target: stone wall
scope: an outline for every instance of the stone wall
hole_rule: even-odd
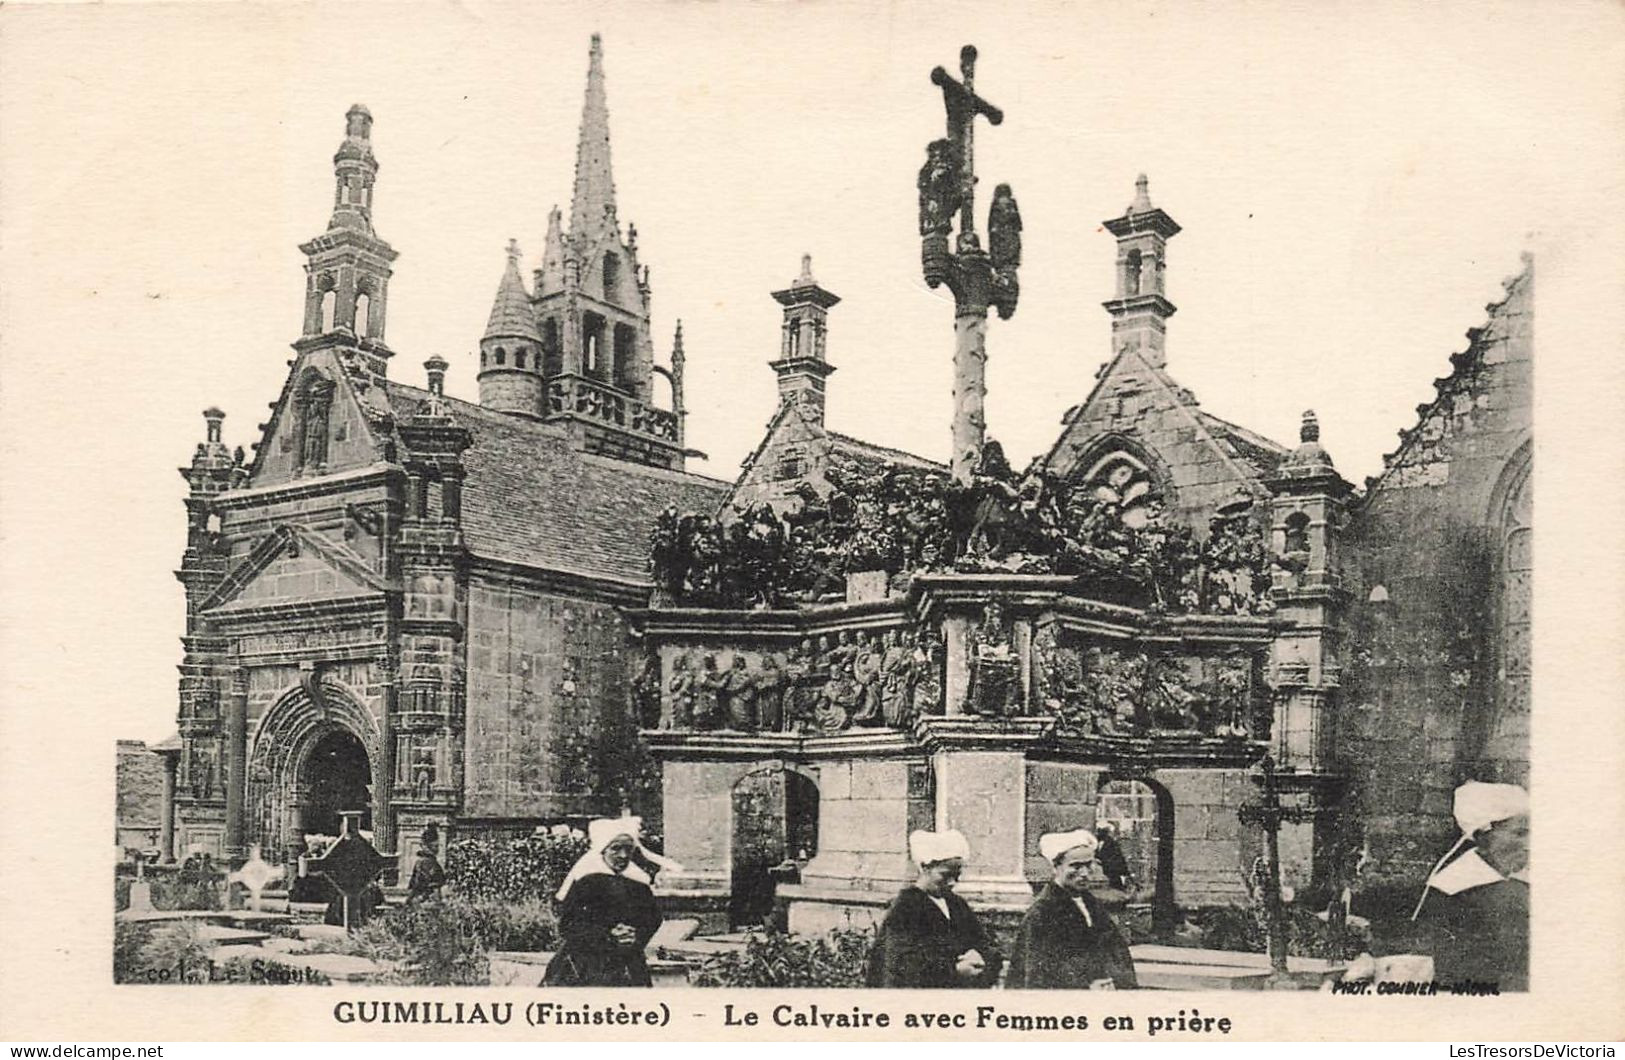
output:
[[[640,744],[629,700],[631,656],[626,626],[613,604],[544,587],[521,576],[475,571],[468,593],[467,716],[464,814],[476,817],[547,817],[612,814],[628,803],[655,828],[660,805],[655,768]]]
[[[145,849],[158,847],[164,807],[163,802],[164,764],[161,756],[148,749],[143,741],[120,739],[117,743],[116,779],[116,842],[121,846]]]
[[[1528,607],[1529,444],[1532,402],[1532,270],[1508,282],[1506,299],[1490,307],[1487,324],[1468,332],[1469,349],[1452,357],[1451,375],[1436,381],[1437,398],[1426,407],[1351,520],[1354,600],[1353,648],[1337,742],[1350,773],[1363,833],[1350,839],[1371,844],[1365,883],[1418,881],[1456,833],[1451,814],[1452,789],[1467,779],[1528,781],[1529,642]]]

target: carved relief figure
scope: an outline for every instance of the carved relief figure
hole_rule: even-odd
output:
[[[700,668],[694,679],[695,704],[694,709],[694,728],[701,730],[712,730],[717,728],[721,722],[718,700],[723,678],[717,671],[715,655],[706,652],[702,658]]]
[[[726,727],[739,731],[754,732],[758,726],[755,676],[748,670],[748,661],[743,654],[735,653],[729,670],[719,678],[720,697],[726,702],[722,714]]]
[[[853,678],[857,688],[852,722],[861,725],[875,725],[880,723],[880,687],[881,667],[883,656],[876,650],[867,633],[858,631],[852,661]]]
[[[641,728],[653,728],[659,725],[661,712],[661,675],[658,655],[650,653],[645,655],[630,683],[630,688],[634,715]]]
[[[805,639],[787,650],[783,670],[783,693],[782,730],[788,732],[803,732],[812,715],[814,700],[812,689],[812,674],[814,649],[811,639]]]
[[[765,732],[779,732],[785,728],[784,700],[785,696],[785,674],[774,655],[764,652],[761,668],[756,675],[756,702],[760,729]]]
[[[666,714],[668,728],[683,730],[692,728],[694,723],[695,694],[695,675],[690,668],[691,653],[685,651],[673,656],[671,676],[667,685],[669,696]]]
[[[935,628],[925,628],[918,632],[916,645],[911,655],[912,682],[911,713],[910,723],[921,715],[936,715],[942,713],[943,681],[941,639]]]
[[[910,697],[913,672],[910,646],[904,643],[902,634],[897,630],[887,630],[883,635],[883,654],[881,660],[881,713],[885,725],[895,728],[905,728],[910,722]]]
[[[990,601],[985,607],[982,621],[971,633],[971,669],[968,705],[973,713],[991,716],[1009,716],[1018,712],[1020,695],[1018,662],[1011,646],[1009,628],[999,601]]]

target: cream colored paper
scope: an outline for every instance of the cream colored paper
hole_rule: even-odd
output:
[[[1214,412],[1284,440],[1311,406],[1345,477],[1371,475],[1526,249],[1536,256],[1537,485],[1533,993],[1492,999],[1240,995],[912,996],[900,993],[661,993],[636,1000],[672,1006],[670,1027],[616,1038],[861,1038],[877,1033],[776,1029],[774,1005],[883,1012],[1064,1011],[1091,1016],[1090,1038],[1145,1040],[1145,1016],[1186,1009],[1231,1019],[1236,1038],[1614,1039],[1621,1034],[1621,515],[1621,70],[1625,68],[1625,14],[1610,4],[1043,4],[829,3],[792,6],[629,4],[606,9],[512,4],[7,5],[0,13],[0,584],[5,586],[0,682],[0,1038],[49,1041],[303,1038],[525,1040],[573,1036],[526,1027],[363,1026],[334,1020],[339,1000],[538,1001],[535,991],[115,988],[110,981],[113,741],[173,732],[182,596],[172,577],[184,541],[179,467],[202,436],[201,408],[226,408],[226,441],[246,445],[280,386],[304,291],[298,243],[322,231],[331,205],[330,159],[351,102],[370,106],[380,163],[377,229],[401,251],[390,300],[393,377],[417,382],[431,353],[451,360],[450,392],[473,395],[474,351],[511,235],[536,259],[549,205],[567,202],[589,33],[603,32],[620,218],[635,222],[653,275],[657,345],[682,317],[689,359],[691,443],[712,453],[709,472],[730,479],[772,409],[778,309],[769,298],[810,251],[819,280],[846,299],[832,317],[830,424],[865,439],[935,456],[947,451],[952,303],[919,282],[914,176],[943,111],[927,72],[978,45],[978,89],[1005,109],[1005,124],[976,134],[982,184],[1013,183],[1027,228],[1021,311],[990,326],[989,428],[1020,461],[1050,442],[1106,357],[1112,248],[1098,221],[1119,214],[1144,170],[1154,199],[1185,226],[1169,261],[1170,370]],[[1136,1014],[1138,1030],[1114,1036],[1099,1025],[1110,1014]],[[723,1025],[728,1004],[762,1014],[756,1027]],[[954,1039],[1013,1035],[972,1026]],[[894,1026],[889,1037],[943,1038]]]

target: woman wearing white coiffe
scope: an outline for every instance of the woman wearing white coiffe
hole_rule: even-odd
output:
[[[1427,923],[1433,939],[1434,979],[1449,986],[1467,981],[1496,986],[1501,992],[1528,990],[1528,828],[1529,798],[1526,790],[1518,785],[1468,782],[1455,791],[1454,814],[1462,835],[1435,866],[1411,919]]]
[[[599,819],[588,824],[589,849],[569,870],[556,893],[557,901],[565,901],[575,881],[583,876],[606,871],[603,850],[616,835],[627,834],[633,838],[633,848],[630,861],[623,873],[628,878],[652,887],[656,873],[666,870],[681,870],[683,865],[647,848],[641,844],[641,817],[630,816],[617,819]]]
[[[920,830],[909,835],[910,856],[919,869],[917,879],[893,900],[883,920],[869,961],[867,985],[874,987],[987,987],[997,982],[1002,960],[974,912],[953,890],[969,854],[968,842],[959,831],[932,832]]]
[[[648,858],[658,857],[640,847],[641,822],[640,818],[597,819],[588,826],[589,849],[569,872],[558,894],[563,903],[558,917],[562,946],[548,966],[544,982],[554,986],[648,986],[652,983],[643,950],[662,922],[650,885],[648,872],[634,864],[634,857],[640,851]]]

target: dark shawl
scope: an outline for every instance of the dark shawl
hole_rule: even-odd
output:
[[[621,875],[597,873],[576,879],[569,889],[558,916],[562,947],[549,964],[544,982],[556,986],[651,986],[651,980],[643,949],[663,922],[650,887]],[[638,933],[636,946],[619,946],[610,936],[611,927],[621,923],[632,925]]]
[[[912,885],[902,890],[889,906],[870,957],[867,982],[870,987],[927,988],[987,987],[997,982],[1002,959],[967,902],[950,891],[945,897],[950,917],[944,918],[941,911],[924,892]],[[959,955],[974,949],[985,958],[985,971],[975,980],[960,979],[954,972]]]
[[[1430,928],[1435,966],[1434,978],[1444,989],[1469,980],[1484,984],[1496,984],[1500,992],[1528,991],[1529,884],[1511,878],[1447,895],[1437,892],[1428,895],[1421,918]]]
[[[1090,926],[1068,893],[1052,882],[1045,885],[1025,914],[1011,961],[1005,987],[1013,989],[1088,989],[1093,981],[1111,978],[1119,989],[1134,989],[1138,986],[1128,945],[1101,903],[1087,891],[1081,896],[1094,923]]]

